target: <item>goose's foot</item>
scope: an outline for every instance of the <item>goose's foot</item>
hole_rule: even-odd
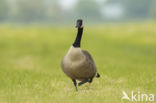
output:
[[[88,82],[88,79],[85,79],[77,84],[79,85],[77,86],[82,86],[80,85],[84,84]]]
[[[100,76],[99,72],[98,74],[97,72],[96,77],[99,78]]]
[[[77,87],[77,83],[75,79],[72,79],[73,83],[75,87],[76,91],[78,91]]]

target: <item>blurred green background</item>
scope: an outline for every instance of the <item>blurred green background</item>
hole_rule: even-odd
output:
[[[130,103],[133,101],[121,100],[123,90],[130,94],[131,91],[149,94],[156,94],[156,20],[156,4],[155,0],[0,0],[0,103],[81,103],[115,103]],[[76,37],[75,23],[78,18],[82,18],[84,21],[84,34],[82,38],[82,49],[88,50],[92,55],[96,63],[98,70],[101,75],[100,79],[94,79],[92,84],[86,84],[77,88],[80,90],[76,93],[72,81],[61,71],[60,63],[63,57],[67,52]],[[147,103],[145,100],[141,103]]]
[[[76,18],[81,18],[85,20],[85,22],[90,23],[96,23],[113,22],[117,22],[136,21],[140,21],[151,20],[156,19],[156,1],[154,0],[0,0],[0,22],[7,22],[17,24],[17,23],[28,24],[36,23],[39,24],[39,23],[44,24],[67,24],[75,22]]]

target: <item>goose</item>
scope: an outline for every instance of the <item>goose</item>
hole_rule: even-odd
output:
[[[64,57],[61,62],[61,66],[64,73],[69,77],[70,77],[73,82],[74,85],[77,92],[77,81],[75,80],[81,81],[78,84],[78,86],[82,86],[81,85],[86,83],[89,82],[87,83],[92,83],[94,77],[100,77],[100,75],[97,71],[96,65],[92,57],[89,53],[88,51],[84,50],[83,50],[80,48],[81,40],[83,32],[83,21],[82,19],[78,19],[77,22],[76,27],[78,30],[76,38],[74,42],[67,53]]]

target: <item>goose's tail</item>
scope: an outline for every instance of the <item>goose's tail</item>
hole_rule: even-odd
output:
[[[100,76],[99,72],[98,74],[97,72],[96,77],[99,78]]]

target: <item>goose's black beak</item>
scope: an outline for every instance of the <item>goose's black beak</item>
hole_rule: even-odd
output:
[[[77,21],[76,28],[81,28],[83,23],[83,20],[82,19],[78,19]]]

